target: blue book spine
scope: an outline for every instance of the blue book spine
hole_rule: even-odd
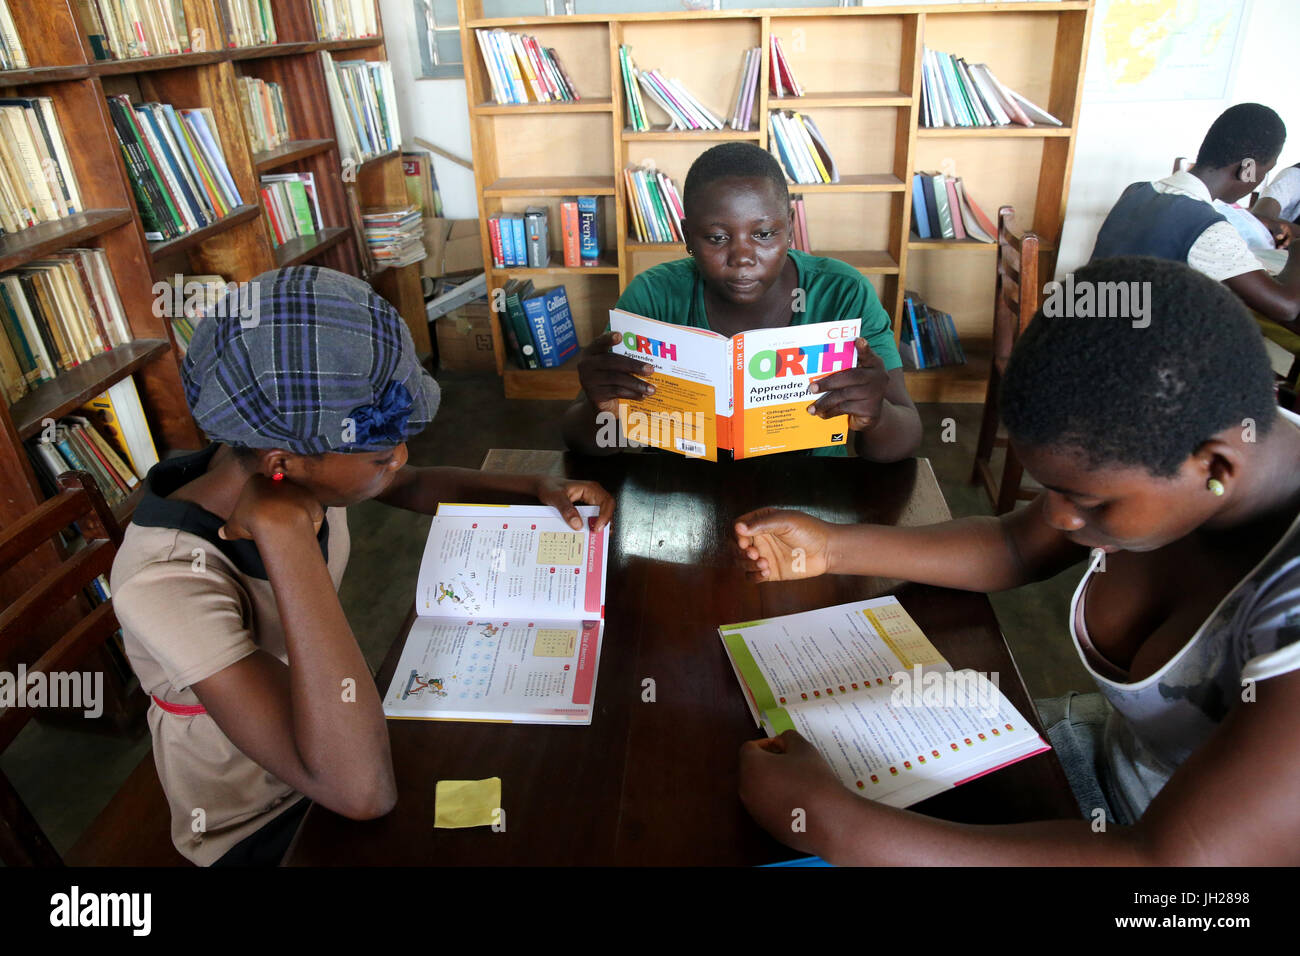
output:
[[[555,342],[551,332],[550,325],[543,296],[537,296],[523,300],[522,305],[537,347],[540,365],[544,368],[552,368],[560,364]]]
[[[920,174],[914,174],[912,182],[913,198],[913,215],[920,239],[928,239],[932,238],[930,233],[928,213],[925,201],[925,197]]]
[[[925,369],[927,365],[924,356],[920,334],[912,299],[906,297],[905,302],[912,334],[912,340],[916,355],[918,370]]]
[[[510,267],[518,265],[514,248],[514,235],[513,228],[510,222],[511,214],[503,213],[499,221],[502,244],[502,252],[505,266]]]
[[[593,196],[581,196],[577,198],[579,219],[580,257],[584,263],[594,263],[599,259],[601,252],[599,241],[597,225],[597,198]]]
[[[564,286],[559,286],[541,296],[545,306],[546,319],[549,324],[551,337],[556,349],[556,364],[562,364],[577,353],[579,348],[566,290]]]
[[[513,246],[515,258],[514,265],[523,267],[528,265],[527,260],[527,247],[526,232],[522,214],[513,214],[510,221],[512,232]]]

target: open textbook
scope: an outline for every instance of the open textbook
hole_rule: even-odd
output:
[[[808,413],[807,406],[822,396],[808,393],[810,382],[856,365],[860,317],[831,322],[748,331],[729,338],[709,330],[671,324],[611,309],[609,326],[624,337],[612,350],[655,366],[655,394],[636,400],[620,400],[619,419],[628,440],[716,462],[719,449],[731,450],[736,459],[786,451],[846,444],[848,436],[848,416],[823,419]]]
[[[719,632],[756,722],[772,737],[793,728],[814,745],[849,789],[890,806],[906,807],[961,783],[1051,748],[1002,694],[994,679],[970,670],[954,671],[894,597],[885,597],[792,615],[719,627]]]
[[[433,520],[420,567],[416,598],[416,616],[383,702],[387,717],[483,721],[590,724],[603,634],[608,529],[591,530],[598,507],[577,507],[587,526],[576,532],[549,506],[441,505]]]

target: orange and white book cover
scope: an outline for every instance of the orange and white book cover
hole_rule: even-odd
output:
[[[612,351],[653,365],[654,394],[641,399],[619,401],[619,423],[626,440],[716,462],[720,448],[740,458],[848,443],[848,416],[821,419],[807,410],[820,397],[808,391],[811,382],[855,366],[859,319],[748,331],[729,339],[712,331],[664,323],[619,310],[610,310],[610,327],[623,337]]]

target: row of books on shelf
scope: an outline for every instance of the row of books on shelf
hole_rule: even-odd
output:
[[[273,246],[278,247],[295,238],[315,235],[323,228],[314,174],[309,172],[265,174],[261,177],[260,192],[264,214],[272,235]]]
[[[916,172],[913,177],[912,229],[919,239],[942,239],[973,240],[984,243],[996,243],[997,229],[970,195],[960,177],[947,176],[936,172]]]
[[[554,48],[543,47],[534,36],[510,33],[499,28],[493,30],[475,29],[475,36],[483,58],[495,104],[520,104],[534,102],[579,101],[581,97],[560,62]]]
[[[324,41],[372,37],[377,36],[379,31],[375,9],[377,0],[312,0],[318,39]]]
[[[550,266],[549,211],[545,206],[528,206],[523,213],[497,212],[488,218],[488,230],[494,268],[520,267],[543,268]],[[592,195],[562,200],[559,206],[562,262],[566,268],[599,266],[601,253],[598,198]]]
[[[132,378],[126,377],[78,409],[79,413],[48,424],[41,434],[27,443],[27,450],[39,480],[48,495],[56,492],[58,476],[68,471],[83,471],[90,474],[109,505],[113,506],[126,499],[159,458]]]
[[[632,58],[630,46],[622,45],[619,50],[620,62],[630,127],[638,132],[652,129],[645,107],[642,91],[669,116],[668,130],[724,129],[726,124],[709,110],[678,80],[667,77],[657,70],[640,71]]]
[[[390,151],[400,149],[402,140],[391,65],[386,61],[335,61],[328,52],[320,51],[337,137],[337,142],[343,162],[355,164]]]
[[[170,318],[179,353],[183,357],[187,351],[196,327],[200,320],[212,311],[229,291],[232,285],[221,275],[206,274],[202,275],[177,275],[172,280],[173,292],[167,302],[165,312]]]
[[[769,149],[778,160],[790,181],[799,184],[839,183],[839,173],[824,138],[811,118],[797,111],[775,110],[770,115],[771,132]]]
[[[812,254],[812,246],[808,229],[805,205],[802,196],[792,196],[791,201],[793,236],[792,246],[799,251]]]
[[[27,69],[30,64],[8,5],[8,0],[0,0],[0,70]]]
[[[366,245],[372,260],[376,266],[402,267],[421,261],[428,255],[424,242],[424,227],[421,207],[417,203],[395,209],[384,209],[372,208],[362,211],[361,219]]]
[[[82,200],[52,97],[0,98],[0,228],[6,233],[17,232],[42,223],[63,219],[83,210]]]
[[[791,96],[800,97],[804,95],[802,88],[796,79],[785,55],[779,37],[771,35],[770,43],[769,91],[777,97]]]
[[[900,352],[905,369],[918,370],[966,364],[966,357],[951,315],[928,306],[921,300],[917,293],[908,291],[904,295],[905,319],[900,337]]]
[[[108,97],[109,110],[125,162],[147,239],[157,241],[174,238],[216,222],[244,202],[227,165],[216,123],[209,108],[175,109],[171,105],[152,102],[133,105],[126,94]]]
[[[624,174],[632,235],[635,241],[645,243],[681,243],[685,241],[681,228],[684,210],[678,189],[671,179],[663,173],[648,167],[627,167]]]
[[[272,0],[217,0],[217,7],[223,22],[228,46],[232,48],[273,44],[279,42],[272,7]]]
[[[504,311],[499,312],[508,353],[517,366],[525,369],[552,368],[561,365],[578,353],[578,342],[566,291],[563,285],[544,291],[536,291],[531,280],[510,279],[503,288]]]
[[[77,0],[76,6],[84,33],[96,60],[115,60],[191,52],[196,46],[185,17],[184,3],[179,0]]]
[[[1062,122],[999,81],[985,63],[970,64],[964,59],[945,52],[924,48],[922,64],[922,104],[921,125],[925,127],[986,127],[1016,125],[1026,126],[1041,125],[1061,126]]]
[[[255,77],[239,76],[237,80],[241,110],[249,137],[251,150],[255,153],[273,149],[291,140],[282,88],[279,83],[265,81]]]
[[[29,262],[22,267],[0,275],[0,384],[9,400],[13,402],[41,384],[103,352],[132,340],[105,251],[98,248],[72,248]]]
[[[755,47],[745,51],[736,94],[733,98],[733,109],[727,125],[734,130],[750,130],[752,122],[755,104],[758,99],[758,95],[761,72],[761,48]]]

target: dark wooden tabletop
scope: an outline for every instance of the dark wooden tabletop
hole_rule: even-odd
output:
[[[926,460],[880,465],[858,460],[776,456],[726,463],[691,461],[672,455],[624,454],[607,459],[565,458],[569,475],[600,480],[619,499],[610,545],[605,632],[592,725],[585,727],[402,721],[389,722],[399,796],[395,810],[378,821],[354,822],[314,805],[285,861],[290,865],[438,865],[515,864],[754,865],[798,857],[751,822],[737,795],[737,753],[742,742],[759,736],[716,631],[719,625],[814,609],[893,592],[951,665],[997,675],[1001,691],[1035,725],[1038,719],[985,595],[867,578],[828,576],[807,581],[754,585],[733,564],[728,551],[734,517],[763,505],[799,508],[829,520],[915,525],[946,519],[948,511]],[[954,821],[993,823],[1075,817],[1078,811],[1056,756],[1048,751],[915,805],[914,810]],[[505,828],[434,829],[434,792],[438,779],[477,779],[500,776]],[[381,692],[387,687],[404,641],[404,626],[378,675]],[[654,702],[643,700],[646,679],[653,680]],[[416,552],[397,559],[419,561]]]

